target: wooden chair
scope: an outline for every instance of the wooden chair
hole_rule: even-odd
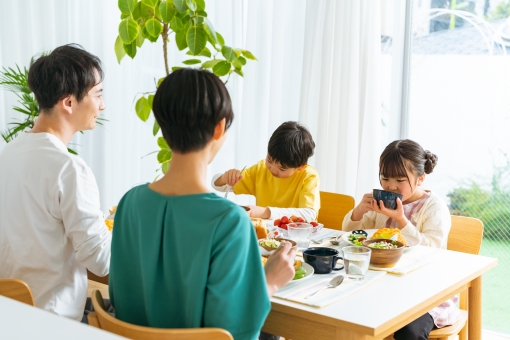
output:
[[[355,207],[355,201],[353,197],[348,195],[341,194],[321,191],[320,194],[321,207],[319,211],[318,222],[323,224],[327,228],[339,230],[342,230],[342,225],[345,215]]]
[[[482,221],[474,218],[459,216],[451,216],[452,220],[452,226],[448,238],[447,249],[455,251],[478,255],[481,247],[484,227]],[[468,293],[466,289],[465,291],[461,292],[459,302],[461,317],[455,324],[439,329],[435,329],[429,334],[429,339],[436,339],[447,340],[451,336],[458,335],[459,340],[467,340],[467,328],[466,326],[468,318],[467,306],[468,304]]]
[[[94,290],[92,294],[92,303],[95,311],[88,315],[89,325],[132,339],[157,340],[171,339],[174,340],[194,340],[198,339],[219,340],[234,340],[229,332],[225,330],[216,328],[173,329],[155,328],[140,326],[121,321],[112,316],[105,311],[104,302],[101,294],[99,290]]]
[[[34,300],[31,291],[29,287],[26,283],[21,280],[15,279],[0,279],[0,295],[34,306]]]
[[[109,276],[107,275],[103,277],[100,277],[94,274],[88,270],[87,269],[87,274],[88,280],[96,281],[97,282],[108,285],[108,280]]]

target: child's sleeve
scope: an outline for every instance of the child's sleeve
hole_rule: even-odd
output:
[[[306,208],[313,209],[317,214],[320,208],[320,195],[319,188],[320,182],[319,178],[316,174],[312,174],[305,178],[299,197],[299,204],[298,208]]]
[[[211,182],[211,186],[216,190],[220,192],[225,192],[229,189],[229,185],[227,184],[222,185],[224,186],[217,186],[214,184],[217,179],[223,175],[220,173],[215,175],[214,175]]]
[[[256,183],[257,173],[259,170],[259,164],[255,164],[243,172],[243,178],[233,187],[233,191],[236,195],[241,194],[247,194],[256,196]]]

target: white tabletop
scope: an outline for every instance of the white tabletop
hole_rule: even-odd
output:
[[[60,317],[56,315],[38,308],[30,306],[0,295],[0,338],[5,339],[19,340],[32,339],[70,339],[77,340],[104,339],[108,340],[125,339],[125,338],[76,321],[71,320],[64,317]]]
[[[455,289],[477,277],[497,264],[497,259],[450,251],[445,251],[444,257],[415,270],[403,276],[387,275],[361,290],[335,303],[322,308],[316,308],[272,297],[272,310],[289,312],[288,307],[292,307],[292,312],[306,317],[310,321],[314,320],[337,327],[343,325],[350,329],[356,329],[362,333],[374,335],[380,333],[386,326],[410,311],[419,311],[424,313],[442,302],[437,300],[439,295],[444,296],[446,291],[455,292]]]

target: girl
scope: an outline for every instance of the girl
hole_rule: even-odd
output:
[[[378,202],[374,201],[371,193],[365,194],[359,205],[347,214],[343,222],[343,230],[347,231],[363,229],[398,228],[404,233],[420,238],[421,245],[440,248],[446,248],[449,231],[451,227],[451,219],[448,207],[441,199],[430,191],[422,188],[426,175],[432,173],[437,161],[437,156],[429,151],[425,151],[418,143],[408,139],[394,141],[388,145],[380,156],[379,169],[380,183],[384,190],[402,194],[402,200],[397,198],[397,210],[386,209],[382,201]],[[449,300],[395,333],[394,339],[428,339],[428,335],[435,325],[439,328],[454,323],[459,318],[459,313],[453,301]]]

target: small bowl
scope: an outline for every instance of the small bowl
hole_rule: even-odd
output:
[[[394,240],[386,239],[368,239],[362,242],[363,245],[370,248],[371,250],[370,264],[377,267],[386,268],[394,267],[400,259],[404,251],[405,247],[403,243],[396,241],[399,248],[391,249],[381,249],[369,247],[369,243],[370,244],[383,241],[387,241],[391,242]]]
[[[297,243],[294,241],[289,239],[283,238],[275,238],[275,240],[280,242],[282,241],[286,241],[291,243],[292,245],[292,249],[296,250],[297,252]],[[258,245],[265,250],[270,253],[279,248],[273,248],[264,246],[260,244],[262,240],[263,241],[267,239],[259,239],[258,241]]]
[[[277,227],[277,230],[281,236],[286,237],[288,237],[288,229],[284,229],[280,227]],[[313,226],[312,233],[315,233],[322,229],[324,225],[320,223],[319,222],[318,226]],[[291,224],[297,224],[295,225],[305,224],[305,225],[310,223],[300,222],[291,222],[287,224],[287,226]]]

